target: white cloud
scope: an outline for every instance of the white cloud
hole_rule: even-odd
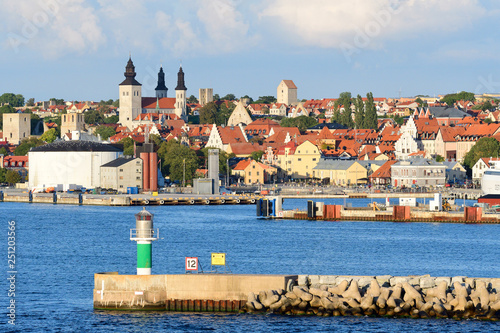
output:
[[[236,50],[240,47],[255,40],[254,37],[248,37],[249,24],[244,21],[244,17],[238,10],[234,0],[216,0],[214,1],[199,1],[199,8],[197,12],[198,19],[203,23],[209,42],[207,46],[211,46],[211,52],[231,52]]]
[[[338,0],[334,1],[322,0],[271,0],[259,15],[263,21],[275,26],[290,40],[298,44],[330,48],[342,48],[342,44],[358,48],[379,48],[386,39],[401,40],[417,36],[428,39],[430,33],[439,33],[459,30],[468,25],[473,21],[485,15],[485,9],[475,0]]]
[[[82,0],[34,0],[12,1],[5,0],[0,2],[3,9],[0,15],[0,19],[5,23],[2,35],[7,36],[3,41],[4,46],[18,53],[24,48],[36,50],[46,57],[57,57],[61,55],[75,52],[80,53],[85,53],[89,51],[94,51],[107,40],[99,26],[99,19],[96,11]]]

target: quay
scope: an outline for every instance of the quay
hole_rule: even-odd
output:
[[[483,214],[483,207],[468,207],[464,206],[462,211],[451,210],[452,205],[446,204],[441,199],[440,194],[436,194],[440,201],[429,200],[429,208],[420,206],[416,207],[399,205],[393,206],[387,206],[373,203],[368,207],[345,207],[341,205],[327,205],[323,202],[309,200],[307,204],[307,210],[283,210],[282,207],[283,200],[281,196],[261,198],[257,201],[257,217],[276,219],[303,220],[334,221],[369,221],[392,222],[464,223],[477,224],[500,224],[500,214],[495,210],[490,210]],[[434,209],[428,209],[434,204]],[[444,206],[447,210],[442,210]]]
[[[98,273],[94,274],[93,307],[97,310],[154,311],[264,313],[268,312],[291,315],[338,316],[374,316],[428,318],[443,318],[466,319],[473,318],[496,321],[500,319],[500,278],[434,277],[429,275],[409,276],[289,275],[190,274],[164,275],[120,275],[116,272],[109,273]]]
[[[57,204],[84,205],[115,206],[151,206],[184,205],[228,205],[255,204],[258,197],[254,195],[209,195],[187,194],[172,194],[168,193],[155,195],[151,194],[104,194],[100,195],[96,194],[70,193],[31,193],[19,192],[9,193],[0,192],[0,202],[15,202]]]

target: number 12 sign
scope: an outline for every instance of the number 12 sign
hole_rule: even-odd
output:
[[[198,269],[198,257],[186,257],[185,259],[186,271],[197,271]]]

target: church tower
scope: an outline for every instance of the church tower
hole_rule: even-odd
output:
[[[175,110],[175,114],[179,117],[185,120],[187,120],[186,108],[186,92],[187,88],[185,87],[184,74],[183,70],[181,65],[178,74],[178,81],[176,89],[175,87],[176,95]]]
[[[131,59],[129,58],[124,75],[125,75],[125,79],[119,86],[119,121],[123,126],[127,126],[131,131],[133,128],[133,120],[142,113],[142,98],[141,85],[135,78],[136,75],[135,68]]]
[[[160,70],[158,74],[158,81],[157,86],[155,89],[157,98],[162,98],[167,97],[167,93],[168,89],[165,84],[165,75],[162,67],[160,67]]]

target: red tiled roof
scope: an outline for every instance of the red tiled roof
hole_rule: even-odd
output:
[[[159,98],[158,100],[159,108],[162,109],[175,109],[175,104],[176,100],[177,99],[173,98],[163,97],[165,98]],[[155,97],[142,97],[142,108],[145,109],[155,109],[157,104],[157,98]]]
[[[297,89],[297,88],[293,81],[291,80],[283,80],[283,81],[288,88],[291,89]]]

